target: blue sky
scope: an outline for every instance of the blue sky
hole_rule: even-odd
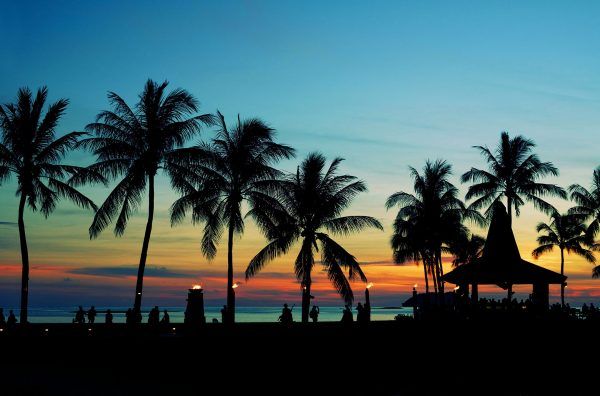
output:
[[[472,166],[484,166],[472,144],[495,145],[502,130],[535,139],[541,158],[556,163],[562,176],[551,181],[565,186],[574,182],[588,184],[593,168],[599,165],[597,129],[600,124],[600,3],[591,1],[373,1],[367,2],[255,1],[195,1],[1,2],[0,31],[4,40],[0,70],[0,102],[13,101],[18,87],[48,85],[51,100],[66,96],[71,102],[58,133],[80,130],[107,106],[106,92],[111,89],[133,103],[147,78],[170,81],[172,87],[185,87],[201,101],[203,113],[219,109],[231,120],[237,114],[261,117],[279,131],[280,140],[297,148],[299,157],[316,148],[331,157],[340,155],[347,159],[344,170],[366,180],[371,192],[359,198],[352,209],[377,216],[389,224],[392,214],[383,210],[384,199],[394,191],[410,188],[407,166],[421,167],[426,158],[445,158],[453,164],[457,176]],[[0,190],[0,222],[15,221],[17,208],[11,183]],[[19,257],[10,227],[0,226],[0,261],[18,262]],[[528,247],[534,242],[533,225],[544,216],[527,209],[515,227]],[[90,214],[62,205],[68,223],[86,224],[75,246],[83,244]],[[176,196],[165,188],[159,194],[157,206],[165,211]],[[36,228],[59,228],[60,221],[30,217]],[[75,248],[56,242],[51,246],[40,243],[37,250],[72,252]],[[106,196],[106,189],[92,188],[88,192],[99,202]],[[89,155],[80,152],[70,157],[71,162],[89,163]],[[388,232],[379,236],[376,245],[386,249]],[[138,240],[116,242],[137,248]],[[281,167],[292,170],[297,161],[290,161]]]

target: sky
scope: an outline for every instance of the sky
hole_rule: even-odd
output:
[[[0,33],[4,39],[0,68],[0,104],[14,101],[18,88],[48,86],[50,102],[66,97],[71,101],[56,134],[82,130],[102,110],[108,109],[107,91],[115,91],[133,105],[148,78],[187,89],[201,102],[201,113],[220,110],[232,123],[236,116],[261,118],[278,131],[277,140],[297,148],[297,159],[281,162],[278,167],[291,172],[306,154],[317,149],[329,158],[345,157],[341,170],[365,180],[370,190],[357,198],[346,213],[374,216],[383,222],[385,231],[370,231],[337,240],[359,259],[369,280],[376,284],[371,292],[374,305],[399,306],[415,283],[423,285],[421,267],[393,265],[389,243],[394,212],[384,210],[385,198],[399,190],[412,191],[408,167],[421,168],[427,159],[445,159],[453,165],[453,181],[466,193],[458,178],[471,167],[486,166],[473,145],[495,146],[502,131],[525,136],[537,142],[536,154],[559,167],[561,176],[544,180],[564,186],[576,183],[589,186],[593,169],[600,164],[598,139],[600,110],[600,3],[591,1],[368,1],[217,1],[103,1],[0,2]],[[147,207],[145,201],[121,238],[115,238],[111,228],[90,242],[87,230],[94,214],[65,202],[47,219],[37,212],[25,214],[31,264],[30,302],[31,306],[85,305],[131,305]],[[187,222],[171,229],[167,209],[177,197],[164,177],[158,177],[155,220],[145,279],[144,305],[184,305],[187,287],[201,283],[210,304],[225,303],[226,241],[222,240],[218,256],[210,263],[200,253],[201,229]],[[299,286],[292,274],[293,253],[270,264],[260,275],[246,283],[243,279],[244,266],[266,242],[251,222],[243,236],[235,241],[235,279],[244,282],[237,290],[238,305],[268,305],[300,302]],[[19,305],[20,255],[16,223],[18,202],[13,181],[0,186],[0,307]],[[535,261],[530,257],[536,239],[535,225],[547,217],[527,205],[513,225],[523,258],[558,271],[558,251]],[[567,256],[568,296],[571,302],[600,301],[600,280],[591,279],[591,265]],[[313,289],[318,305],[343,304],[319,270]],[[99,205],[111,190],[103,187],[87,187],[83,190]],[[94,161],[90,153],[76,152],[69,155],[66,162],[83,166]],[[560,210],[567,210],[570,202],[551,200]],[[206,128],[198,139],[211,139],[213,132]],[[354,283],[359,302],[364,284]],[[515,290],[526,295],[530,288],[520,287]],[[555,300],[560,290],[551,288]]]

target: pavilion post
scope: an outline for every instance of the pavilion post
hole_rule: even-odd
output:
[[[474,304],[477,304],[479,299],[478,294],[478,285],[476,284],[472,284],[471,291],[471,299]]]

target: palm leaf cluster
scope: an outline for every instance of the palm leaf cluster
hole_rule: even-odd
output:
[[[308,321],[308,305],[312,280],[311,274],[316,263],[315,254],[320,253],[320,263],[334,287],[347,304],[351,304],[354,298],[350,281],[360,280],[366,283],[367,279],[355,257],[333,239],[332,236],[345,236],[369,228],[384,229],[377,219],[367,216],[343,216],[342,213],[359,193],[366,191],[365,182],[349,175],[338,175],[337,171],[343,159],[335,158],[327,168],[325,156],[312,152],[299,166],[296,173],[287,176],[277,184],[273,200],[265,205],[256,205],[250,213],[260,226],[269,242],[250,262],[246,271],[246,278],[252,278],[269,262],[286,253],[296,244],[300,245],[294,264],[294,272],[303,292],[302,321]]]
[[[442,253],[450,253],[452,244],[459,238],[468,238],[468,231],[463,222],[467,220],[472,220],[482,224],[484,219],[476,211],[466,208],[464,203],[458,197],[459,191],[448,179],[451,174],[451,166],[443,160],[438,160],[434,162],[427,161],[422,174],[414,168],[409,169],[414,182],[413,189],[414,193],[400,191],[390,196],[385,204],[388,209],[399,205],[399,209],[393,224],[393,234],[391,240],[394,261],[399,264],[410,262],[421,262],[424,267],[424,275],[427,293],[429,290],[429,276],[431,276],[435,292],[444,293]]]

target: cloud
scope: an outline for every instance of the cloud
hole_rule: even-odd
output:
[[[110,277],[137,276],[138,266],[116,266],[112,267],[106,266],[104,267],[85,267],[73,269],[68,272],[72,274],[95,276]],[[146,266],[144,273],[145,277],[179,278],[186,278],[190,276],[190,274],[183,272],[178,272],[170,270],[165,267],[151,266]]]
[[[15,222],[4,221],[0,221],[0,226],[16,226],[19,225]]]

